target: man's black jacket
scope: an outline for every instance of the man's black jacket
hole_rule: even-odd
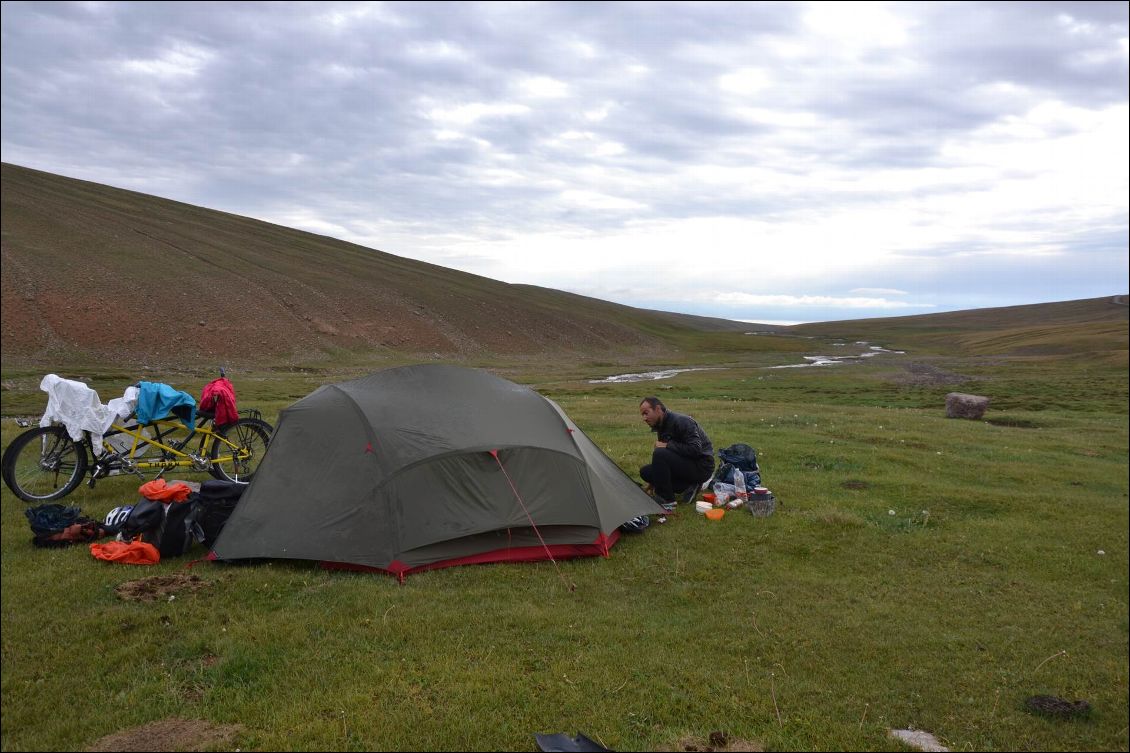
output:
[[[678,454],[692,459],[704,465],[709,464],[713,468],[714,454],[712,442],[704,431],[692,417],[666,410],[664,418],[653,430],[657,433],[659,441],[667,442],[667,448]]]

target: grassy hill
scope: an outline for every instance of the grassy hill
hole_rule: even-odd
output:
[[[741,329],[748,325],[648,311],[542,288],[509,284],[388,254],[326,237],[156,197],[3,164],[2,327],[4,358],[55,360],[62,358],[159,363],[244,359],[304,361],[343,351],[383,353],[436,353],[446,357],[528,354],[544,352],[588,353],[656,348],[655,336],[670,337],[707,327]]]
[[[811,338],[868,340],[925,354],[1043,356],[1082,354],[1116,363],[1127,363],[1127,297],[783,327],[640,309],[531,285],[512,285],[265,222],[4,163],[2,170],[2,347],[6,367],[86,363],[134,366],[295,365],[328,362],[436,358],[484,361],[538,355],[567,361],[585,357],[613,362],[692,363],[782,351],[792,354],[811,347]],[[777,337],[749,337],[743,333],[754,329]]]

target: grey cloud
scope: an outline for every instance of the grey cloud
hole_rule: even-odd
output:
[[[802,46],[795,60],[775,60],[773,43],[802,38],[805,6],[792,3],[394,3],[371,7],[348,3],[134,3],[78,4],[6,2],[3,7],[3,159],[254,216],[282,215],[296,206],[343,227],[376,220],[425,224],[435,235],[475,225],[525,231],[561,226],[599,230],[664,218],[743,216],[782,222],[802,215],[814,205],[886,201],[889,192],[825,189],[818,193],[779,186],[688,185],[676,179],[690,165],[750,166],[804,177],[811,165],[835,167],[861,176],[878,167],[906,170],[939,164],[939,145],[1007,115],[1021,115],[1032,99],[998,100],[969,96],[977,87],[1006,81],[1067,103],[1095,107],[1127,101],[1126,57],[1103,58],[1128,32],[1124,3],[898,4],[895,9],[916,18],[909,49],[872,51],[858,66],[847,66],[816,45]],[[771,71],[769,87],[732,103],[812,115],[813,125],[802,128],[745,120],[719,101],[716,81],[734,66],[759,66]],[[521,101],[529,112],[485,117],[457,127],[468,138],[438,139],[428,109]],[[647,209],[609,211],[562,205],[558,186],[636,201]],[[527,98],[518,85],[522,76],[548,76],[568,85],[568,97]],[[589,154],[590,141],[549,143],[568,130],[622,145],[623,153]],[[196,72],[162,76],[145,72],[143,61],[160,61]],[[511,184],[495,180],[487,170],[512,170],[523,177]],[[973,187],[938,184],[918,190],[925,196]],[[584,113],[607,106],[607,118],[590,121]],[[1107,242],[1079,237],[1071,241],[1080,247]],[[852,287],[892,287],[863,279]],[[1074,31],[1059,17],[1076,19]]]
[[[1006,255],[991,253],[1001,248],[975,242],[940,244],[888,261],[880,275],[871,272],[837,280],[831,285],[820,286],[827,294],[840,294],[855,287],[891,287],[900,289],[920,298],[931,296],[952,300],[961,299],[971,308],[987,306],[1010,305],[998,302],[1029,303],[1092,297],[1096,295],[1096,275],[1108,279],[1107,293],[1124,292],[1126,281],[1126,250],[1129,239],[1126,225],[1093,234],[1065,235],[1060,239],[1071,248],[1071,262],[1067,264],[1061,255],[1025,255],[1021,264]]]
[[[938,33],[923,36],[926,59],[939,64],[940,69],[968,82],[1007,81],[1052,91],[1073,104],[1099,104],[1124,100],[1127,75],[1125,64],[1114,54],[1104,63],[1091,66],[1089,70],[1074,63],[1078,54],[1094,50],[1117,51],[1120,37],[1126,37],[1128,25],[1125,5],[1118,3],[1003,3],[988,3],[971,13],[954,14],[939,6],[934,6],[928,20],[937,27]],[[1059,20],[1065,16],[1093,26],[1087,31],[1072,31]]]

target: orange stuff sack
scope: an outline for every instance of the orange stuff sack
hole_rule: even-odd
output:
[[[150,565],[159,563],[160,555],[156,547],[150,544],[139,541],[126,542],[112,541],[105,543],[94,543],[90,545],[91,555],[98,559],[125,564]]]
[[[164,479],[157,479],[141,485],[138,492],[145,498],[153,501],[170,502],[181,502],[187,499],[192,491],[188,485],[180,482],[175,483],[170,486]]]

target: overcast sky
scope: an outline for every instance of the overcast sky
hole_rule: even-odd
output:
[[[1120,2],[899,3],[342,3],[4,2],[2,6],[2,160],[266,220],[502,280],[554,287],[632,305],[768,322],[824,321],[1087,298],[1128,292],[1128,3]]]

